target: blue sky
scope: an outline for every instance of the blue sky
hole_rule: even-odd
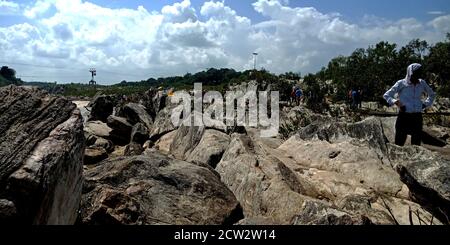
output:
[[[404,18],[414,17],[420,20],[431,20],[433,16],[427,13],[431,11],[440,11],[446,13],[450,13],[450,4],[448,0],[357,0],[290,0],[288,6],[295,7],[314,7],[322,12],[329,13],[336,12],[342,14],[343,18],[354,21],[361,20],[366,15],[371,15],[394,20]],[[160,11],[163,6],[173,4],[177,0],[153,0],[149,1],[131,0],[93,0],[92,2],[113,8],[127,7],[130,8],[137,8],[140,4],[150,10]],[[233,9],[240,15],[249,17],[253,20],[258,22],[266,19],[254,10],[252,6],[253,0],[225,0],[225,3]],[[192,4],[195,8],[199,9],[205,1],[201,0],[191,0]]]
[[[397,20],[403,18],[416,18],[423,21],[430,21],[439,12],[446,14],[450,14],[450,2],[447,0],[378,0],[376,1],[366,0],[290,0],[287,5],[293,7],[313,7],[324,13],[331,13],[335,12],[341,14],[343,19],[351,21],[362,21],[365,16],[375,16],[392,20]],[[153,0],[149,1],[135,0],[93,0],[89,1],[99,5],[111,8],[136,8],[141,5],[150,11],[160,11],[164,6],[179,2],[176,0]],[[253,0],[225,0],[225,3],[233,9],[240,15],[249,17],[253,22],[258,22],[268,19],[256,12],[252,6]],[[16,16],[13,18],[0,15],[0,25],[24,22],[26,18]],[[192,6],[199,10],[205,1],[203,0],[191,0]],[[35,0],[19,0],[14,2],[22,4],[31,4]],[[435,14],[429,12],[437,12]]]
[[[442,41],[450,30],[450,1],[444,0],[380,0],[376,1],[340,0],[238,0],[213,1],[190,0],[153,0],[149,1],[127,0],[42,0],[24,1],[0,0],[0,63],[11,66],[26,79],[65,82],[84,82],[88,68],[95,67],[99,70],[97,80],[102,83],[114,83],[123,80],[135,80],[197,72],[212,67],[227,67],[239,70],[250,69],[253,65],[252,52],[259,52],[258,66],[275,73],[290,71],[305,73],[317,71],[336,55],[348,55],[355,49],[372,45],[380,41],[388,41],[403,45],[415,38],[423,39],[431,43]]]

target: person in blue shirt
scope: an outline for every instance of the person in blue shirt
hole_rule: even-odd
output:
[[[419,64],[415,63],[408,66],[406,78],[398,81],[394,86],[385,93],[383,97],[391,106],[395,105],[399,108],[399,112],[395,126],[396,131],[395,140],[395,144],[400,146],[404,145],[408,134],[411,135],[411,144],[416,145],[420,145],[422,132],[423,122],[422,111],[432,106],[435,99],[435,93],[425,81],[421,78],[423,75],[423,67]],[[422,100],[422,95],[424,94],[428,95],[424,102]],[[398,94],[398,98],[394,97]]]
[[[352,106],[351,104],[352,109],[356,109],[357,108],[358,100],[358,91],[356,89],[352,89],[351,95],[352,101]]]
[[[297,87],[295,93],[296,101],[297,105],[300,105],[301,99],[303,94],[301,89]]]

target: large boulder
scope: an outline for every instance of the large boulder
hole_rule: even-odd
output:
[[[176,128],[173,124],[171,120],[171,114],[172,110],[171,107],[166,107],[158,113],[156,117],[152,128],[150,134],[150,139],[154,141],[158,140],[160,137],[166,134],[175,130]]]
[[[247,135],[233,134],[229,145],[216,169],[219,173],[223,182],[231,189],[241,204],[247,221],[262,218],[273,220],[273,224],[401,224],[440,223],[430,211],[425,210],[410,197],[408,186],[402,182],[394,167],[396,163],[390,160],[388,153],[390,148],[386,143],[381,123],[378,119],[370,118],[357,123],[335,123],[324,121],[303,128],[295,135],[285,142],[275,138],[259,138],[254,129],[248,129]]]
[[[108,120],[116,120],[115,123],[104,123],[100,121],[88,121],[85,125],[84,129],[87,142],[88,146],[95,144],[98,138],[102,138],[110,141],[116,145],[123,146],[127,145],[130,141],[131,136],[131,132],[123,131],[116,129],[118,128],[119,120],[125,123],[121,118],[109,116]],[[109,125],[117,127],[114,129],[109,126]],[[123,124],[124,127],[129,125]]]
[[[310,140],[317,139],[327,141],[330,143],[349,142],[353,142],[362,141],[366,143],[380,155],[385,154],[387,151],[386,143],[387,143],[386,137],[383,130],[383,123],[377,118],[371,117],[355,123],[336,122],[330,119],[326,120],[325,118],[315,121],[309,125],[299,130],[298,136],[304,140]]]
[[[295,161],[295,165],[286,160],[286,165],[292,172],[296,173],[297,177],[312,184],[319,195],[311,197],[326,200],[331,206],[338,206],[340,210],[353,214],[363,215],[376,224],[410,224],[410,218],[416,225],[420,223],[419,219],[429,223],[434,219],[430,211],[425,211],[410,198],[410,189],[403,183],[393,167],[396,163],[389,155],[379,155],[379,149],[373,149],[369,141],[345,141],[337,143],[332,143],[315,139],[306,141],[297,136],[294,136],[277,148],[284,152],[284,157]],[[410,209],[414,213],[412,218],[408,217]],[[409,159],[405,155],[402,159]],[[440,222],[435,219],[435,224]],[[309,186],[303,189],[310,189]],[[418,213],[418,218],[414,215]]]
[[[133,125],[137,123],[143,123],[148,129],[152,128],[153,122],[153,120],[151,116],[147,113],[146,108],[142,105],[134,103],[129,103],[125,105],[124,105],[119,112],[119,116],[127,118],[128,121]]]
[[[293,217],[300,212],[303,203],[307,197],[297,192],[297,189],[291,189],[290,185],[283,178],[278,163],[281,162],[263,151],[264,145],[260,145],[252,140],[250,136],[239,134],[233,134],[230,143],[221,160],[215,168],[220,175],[222,180],[235,195],[238,200],[241,204],[246,219],[263,218],[269,218],[276,224],[290,224]]]
[[[176,132],[172,142],[170,146],[170,153],[174,155],[176,159],[185,160],[198,144],[202,138],[205,131],[205,127],[201,126],[186,126],[182,125],[182,126],[178,128]]]
[[[383,117],[378,119],[380,120],[383,129],[383,133],[386,138],[387,141],[392,144],[395,144],[395,131],[396,117]]]
[[[141,123],[138,123],[133,126],[131,136],[131,142],[134,142],[142,145],[143,144],[149,139],[148,129],[145,125]]]
[[[168,98],[166,94],[162,92],[164,91],[159,91],[154,89],[150,89],[144,93],[143,99],[143,103],[149,115],[154,119],[155,119],[157,114],[166,107]]]
[[[43,224],[73,224],[76,219],[81,196],[84,145],[83,120],[80,113],[74,104],[62,97],[53,97],[38,89],[22,87],[8,86],[0,89],[0,152],[0,223]]]
[[[313,122],[317,121],[324,117],[324,116],[317,114],[312,113],[310,110],[301,106],[297,106],[292,108],[287,107],[282,110],[280,114],[280,133],[282,137],[286,139],[297,133],[297,131],[303,127],[305,127]]]
[[[97,147],[89,147],[85,149],[84,158],[84,164],[87,165],[91,165],[96,164],[107,158],[108,158],[108,154],[106,150],[102,147]]]
[[[83,197],[81,213],[81,219],[83,224],[165,224],[188,225],[223,224],[233,224],[243,217],[239,204],[231,191],[221,182],[219,177],[209,169],[186,162],[169,158],[160,154],[152,152],[146,155],[127,157],[122,157],[106,160],[100,165],[85,172],[86,181],[83,190]]]
[[[214,169],[221,159],[230,142],[230,136],[219,131],[211,129],[207,129],[204,133],[199,143],[191,153],[186,157],[186,161],[191,162],[198,162],[210,165]]]
[[[89,121],[99,121],[106,122],[108,117],[108,116],[112,115],[114,108],[114,101],[112,97],[111,96],[103,95],[97,95],[89,105],[91,108]]]
[[[450,216],[450,161],[442,158],[435,154],[421,147],[409,147],[403,148],[392,145],[390,153],[391,160],[396,163],[396,169],[400,176],[402,181],[409,187],[410,193],[413,200],[423,205],[426,209],[431,211],[442,223],[450,224],[449,218]]]
[[[111,138],[111,134],[112,130],[107,124],[100,121],[90,121],[86,123],[84,128],[85,134],[87,139],[89,139],[89,136],[94,135],[92,136],[100,137],[108,139]]]
[[[154,147],[162,153],[167,154],[171,153],[170,152],[170,148],[172,144],[172,143],[175,139],[176,134],[177,136],[177,131],[173,131],[164,135],[158,140],[155,143]]]
[[[307,141],[303,140],[297,136],[293,136],[278,148],[285,152],[286,156],[294,160],[298,165],[318,170],[315,177],[323,179],[322,183],[318,183],[317,188],[323,185],[332,184],[332,178],[337,178],[348,179],[344,182],[348,184],[348,188],[344,186],[329,186],[333,189],[328,198],[335,196],[344,196],[347,194],[354,193],[358,187],[367,190],[371,189],[378,192],[394,196],[402,189],[403,185],[397,174],[389,163],[385,164],[379,156],[376,151],[367,145],[357,145],[345,141],[338,143],[331,144],[326,141],[315,140]]]
[[[121,145],[125,145],[130,142],[130,137],[132,129],[133,126],[128,122],[126,118],[110,115],[107,119],[107,126],[111,128],[112,130],[110,134],[111,139],[117,144]]]

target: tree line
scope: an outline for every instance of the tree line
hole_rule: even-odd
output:
[[[432,45],[423,40],[417,39],[411,41],[406,45],[400,48],[397,44],[383,41],[365,48],[358,48],[348,56],[339,56],[334,58],[316,74],[308,74],[302,77],[300,73],[289,72],[277,75],[271,73],[263,69],[257,71],[251,70],[241,71],[225,68],[220,69],[212,68],[194,74],[188,73],[182,76],[175,76],[149,79],[136,82],[123,81],[117,84],[109,86],[89,86],[85,84],[70,84],[64,85],[49,83],[43,88],[49,88],[53,91],[59,91],[65,95],[88,96],[95,94],[98,89],[110,93],[127,94],[145,90],[151,87],[157,87],[181,89],[191,89],[194,83],[202,83],[204,89],[224,92],[234,85],[253,80],[257,81],[261,89],[265,89],[270,85],[272,90],[278,90],[282,100],[288,100],[293,84],[303,81],[301,85],[310,105],[320,105],[326,96],[334,101],[346,100],[349,89],[363,89],[363,100],[384,102],[382,98],[383,93],[397,81],[405,77],[407,66],[412,63],[420,63],[424,65],[425,71],[425,78],[441,97],[450,97],[450,33],[448,33],[445,40]],[[15,71],[9,67],[3,66],[0,71],[0,86],[11,84],[23,84],[21,80],[15,77]]]
[[[364,99],[372,101],[383,101],[382,97],[383,93],[397,81],[405,77],[407,66],[413,63],[419,63],[424,65],[425,73],[424,79],[435,89],[440,96],[446,97],[450,97],[450,33],[448,33],[445,41],[439,42],[434,45],[429,45],[426,41],[418,39],[414,39],[404,46],[399,48],[397,44],[383,41],[376,44],[365,49],[363,48],[356,49],[353,53],[348,56],[340,56],[332,59],[328,65],[315,74],[308,74],[303,78],[308,90],[314,91],[322,96],[326,94],[331,95],[334,101],[345,100],[350,89],[362,89],[364,92]]]

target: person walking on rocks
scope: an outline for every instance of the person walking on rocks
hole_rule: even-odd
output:
[[[435,93],[426,82],[422,79],[423,73],[423,67],[419,64],[415,63],[408,66],[406,78],[398,81],[394,86],[385,93],[383,97],[391,106],[395,105],[399,108],[399,112],[395,126],[396,133],[395,134],[395,144],[400,146],[404,145],[408,134],[411,135],[411,144],[416,145],[420,145],[422,132],[423,122],[422,111],[432,106],[435,99]],[[428,95],[424,102],[422,100],[422,95],[424,94]],[[393,97],[398,94],[398,99]]]
[[[294,105],[295,101],[296,86],[293,86],[291,91],[290,98],[291,105]]]
[[[298,86],[295,91],[295,99],[297,106],[300,105],[302,97],[303,97],[303,93],[301,89]]]

